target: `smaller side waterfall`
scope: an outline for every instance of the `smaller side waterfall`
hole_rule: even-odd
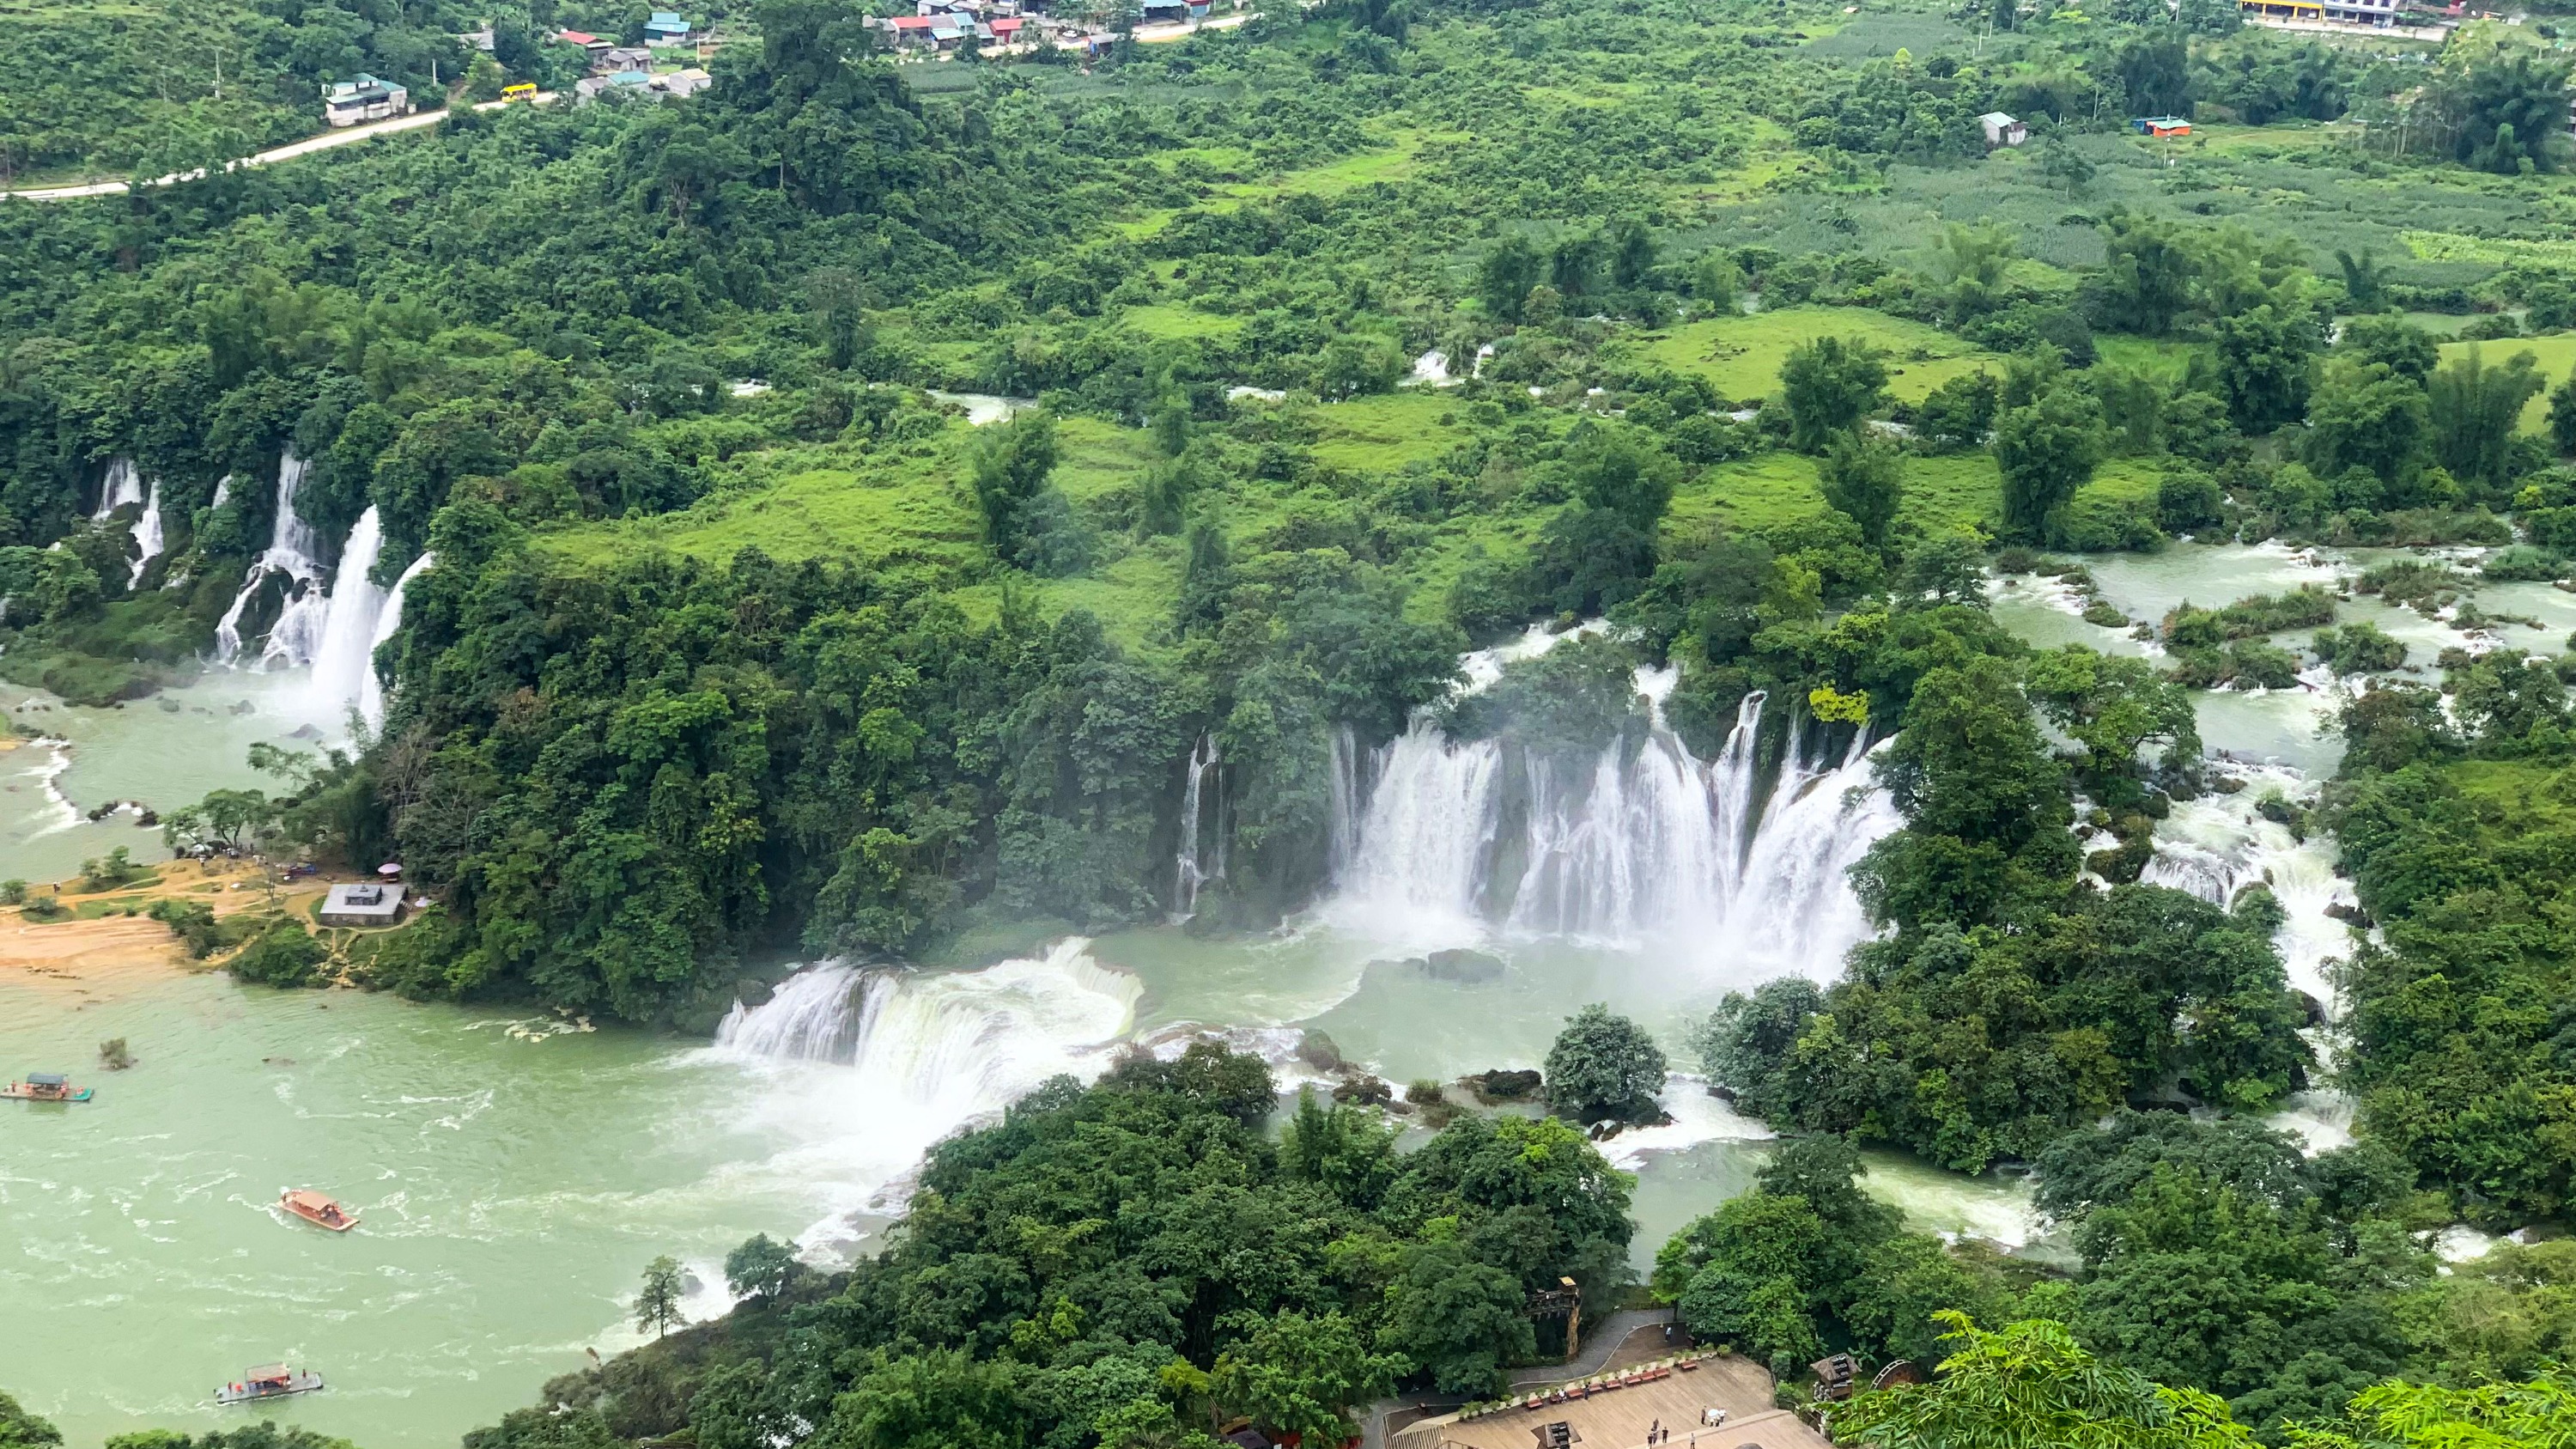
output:
[[[376,651],[400,629],[406,592],[412,581],[434,563],[435,553],[425,552],[407,567],[387,593],[378,615],[361,676],[358,706],[371,727],[382,723],[385,707],[384,688],[375,663]]]
[[[231,664],[239,658],[244,642],[239,631],[246,611],[270,575],[284,576],[290,595],[286,608],[271,631],[260,661],[282,660],[293,665],[310,661],[318,645],[321,617],[320,567],[314,556],[320,541],[298,513],[296,500],[308,466],[289,449],[281,458],[275,499],[271,543],[245,574],[242,586],[217,628],[217,662]]]
[[[130,458],[120,457],[111,461],[103,479],[100,500],[90,517],[93,522],[107,521],[119,507],[143,504],[146,495],[136,466]]]
[[[352,529],[321,610],[320,636],[312,655],[312,695],[322,707],[337,709],[361,700],[363,678],[372,673],[371,660],[378,621],[386,600],[386,591],[369,579],[380,552],[382,538],[379,511],[370,505]]]
[[[143,509],[134,526],[132,536],[140,552],[131,565],[129,589],[139,585],[146,568],[162,553],[165,543],[161,481],[156,478],[151,482]]]
[[[1225,873],[1226,834],[1223,827],[1222,773],[1218,747],[1212,733],[1202,733],[1192,750],[1180,812],[1174,896],[1174,915],[1185,918],[1194,912],[1199,889],[1209,880],[1222,879]],[[1213,837],[1212,848],[1202,848],[1202,833]],[[1214,792],[1206,788],[1211,779],[1219,785]]]
[[[234,475],[228,473],[218,480],[209,505],[209,509],[220,509],[229,502]]]

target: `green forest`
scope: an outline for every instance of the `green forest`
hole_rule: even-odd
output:
[[[2245,26],[2223,2],[1831,7],[1797,0],[1324,0],[1174,43],[898,65],[854,0],[752,0],[692,99],[460,111],[435,130],[86,202],[0,205],[0,677],[94,705],[140,701],[197,673],[272,531],[280,468],[303,466],[297,513],[333,547],[372,509],[383,585],[429,554],[374,665],[390,704],[347,748],[271,752],[274,784],[169,813],[164,838],[356,865],[398,859],[436,904],[358,963],[356,985],[701,1033],[785,959],[823,955],[974,965],[1032,940],[1165,918],[1193,748],[1221,748],[1228,874],[1196,896],[1192,932],[1266,932],[1312,901],[1330,865],[1336,750],[1387,742],[1419,715],[1569,768],[1650,727],[1633,671],[1676,671],[1658,717],[1710,759],[1754,690],[1775,701],[1758,746],[1776,769],[1796,714],[1836,748],[1868,738],[1901,821],[1852,874],[1876,935],[1832,973],[1733,995],[1691,1031],[1684,1065],[1783,1136],[1755,1188],[1689,1224],[1631,1273],[1630,1185],[1577,1125],[1636,1097],[1571,1093],[1627,1024],[1580,1018],[1547,1066],[1556,1116],[1477,1111],[1409,1136],[1368,1105],[1282,1097],[1263,1061],[1209,1043],[1050,1086],[932,1153],[903,1222],[846,1272],[811,1270],[764,1236],[728,1263],[734,1311],[557,1381],[466,1449],[1205,1447],[1226,1420],[1336,1441],[1387,1394],[1485,1396],[1540,1352],[1524,1300],[1570,1278],[1595,1302],[1651,1305],[1793,1382],[1829,1350],[1943,1369],[1835,1409],[1832,1436],[1857,1445],[2563,1446],[2576,1422],[2576,1041],[2576,655],[2511,648],[2427,658],[2301,591],[2131,621],[2158,659],[2027,644],[1994,617],[1989,575],[2087,578],[2070,554],[2154,551],[2179,538],[2490,551],[2373,569],[2364,592],[2474,622],[2474,583],[2576,573],[2576,158],[2560,19],[2320,36]],[[644,7],[254,4],[13,8],[46,65],[0,75],[0,169],[151,177],[317,131],[321,86],[366,69],[438,103],[489,21],[503,74],[561,87],[577,64],[549,28],[640,34]],[[2195,704],[2318,669],[2351,677],[2341,770],[2298,828],[2332,831],[2359,902],[2334,1051],[2285,973],[2269,889],[2218,904],[2144,879],[2156,822],[2207,788]],[[2047,1267],[1913,1231],[1857,1186],[1863,1146],[1966,1172],[2027,1169],[2073,1260]],[[2356,1097],[2354,1142],[2312,1155],[2264,1117],[2311,1086]],[[1611,622],[1458,696],[1460,652],[1591,617]],[[120,1437],[110,1449],[345,1449],[274,1426]],[[101,496],[117,459],[157,482],[162,545]],[[2454,1266],[2433,1245],[2450,1224],[2535,1232]],[[235,964],[245,979],[309,982],[311,955],[282,947]],[[0,1397],[0,1449],[59,1442]]]

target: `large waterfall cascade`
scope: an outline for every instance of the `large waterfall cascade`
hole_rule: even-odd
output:
[[[1762,797],[1757,746],[1766,700],[1749,694],[1714,761],[1697,759],[1661,719],[1660,703],[1674,685],[1671,671],[1640,670],[1637,682],[1651,709],[1644,737],[1615,739],[1581,768],[1509,748],[1501,740],[1453,741],[1427,715],[1364,762],[1347,744],[1336,762],[1337,850],[1337,920],[1406,939],[1469,935],[1561,936],[1624,945],[1671,941],[1764,970],[1829,974],[1871,928],[1845,877],[1867,847],[1901,823],[1890,801],[1872,783],[1865,737],[1827,754],[1813,731],[1795,727],[1775,785]]]
[[[111,461],[103,478],[100,499],[90,517],[93,522],[106,522],[119,507],[144,504],[146,495],[137,467],[130,458],[118,457]]]
[[[369,578],[381,551],[382,534],[379,511],[371,505],[358,519],[345,546],[324,603],[319,639],[311,657],[313,699],[322,708],[334,708],[357,702],[362,696],[365,679],[372,674],[371,662],[378,621],[387,599],[387,591]]]
[[[316,559],[322,540],[298,512],[297,498],[309,466],[289,449],[280,462],[270,545],[248,570],[238,593],[217,628],[217,662],[233,664],[244,655],[243,619],[264,585],[274,576],[285,580],[286,600],[257,657],[260,668],[313,668],[309,702],[325,713],[356,705],[371,722],[382,720],[383,694],[372,666],[374,651],[399,626],[402,591],[432,561],[426,553],[413,562],[390,590],[371,580],[383,546],[381,516],[372,504],[358,519],[341,549],[337,566],[327,571]]]
[[[939,1140],[967,1125],[989,1118],[1052,1076],[1068,1074],[1087,1081],[1104,1070],[1131,1033],[1142,988],[1136,977],[1095,963],[1086,938],[1072,936],[1037,955],[971,971],[943,972],[864,968],[840,961],[814,964],[787,978],[761,1006],[736,1005],[718,1029],[713,1055],[766,1073],[773,1081],[757,1107],[802,1141],[801,1165],[816,1180],[847,1186],[846,1212],[886,1204],[886,1195]],[[838,1231],[829,1221],[817,1233]]]

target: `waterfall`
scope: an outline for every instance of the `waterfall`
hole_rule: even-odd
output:
[[[2329,975],[2330,961],[2351,951],[2350,929],[2328,909],[2357,904],[2350,883],[2335,874],[2336,848],[2331,838],[2319,834],[2301,842],[2287,826],[2261,817],[2259,803],[2270,795],[2307,796],[2312,793],[2304,777],[2285,767],[2256,768],[2242,790],[2179,802],[2154,831],[2155,853],[2141,874],[2141,881],[2188,891],[2221,906],[2232,904],[2238,892],[2250,885],[2268,885],[2287,916],[2276,938],[2290,986],[2313,997],[2332,1015],[2337,1002]]]
[[[165,538],[162,510],[162,484],[157,478],[151,482],[143,509],[134,526],[132,536],[140,552],[131,565],[129,589],[138,586],[147,567],[164,550]]]
[[[1181,806],[1174,897],[1174,915],[1185,918],[1194,912],[1199,889],[1206,881],[1224,877],[1226,836],[1224,829],[1219,750],[1212,734],[1202,733],[1193,749]],[[1213,813],[1213,862],[1202,859],[1202,816]],[[1220,789],[1212,795],[1203,788],[1210,776],[1218,777]]]
[[[281,457],[275,500],[271,542],[260,558],[249,567],[238,594],[217,627],[217,661],[230,665],[242,650],[241,620],[263,584],[272,574],[286,577],[291,595],[285,609],[271,630],[261,663],[276,659],[293,665],[309,662],[315,650],[322,621],[320,568],[314,557],[320,541],[297,512],[296,500],[308,466],[289,449]]]
[[[323,603],[319,642],[312,655],[311,696],[319,706],[336,711],[361,700],[363,679],[372,673],[371,662],[378,621],[386,600],[386,591],[369,578],[382,548],[379,511],[371,505],[354,525],[334,573],[333,583]],[[273,634],[270,653],[277,652]]]
[[[120,506],[143,504],[146,496],[136,466],[130,458],[120,457],[111,461],[103,480],[100,500],[90,517],[93,522],[106,522]]]
[[[1640,670],[1636,681],[1650,708],[1645,736],[1616,739],[1587,761],[1571,762],[1513,749],[1500,740],[1453,742],[1426,715],[1378,753],[1365,780],[1355,749],[1343,743],[1335,759],[1335,838],[1344,839],[1330,914],[1365,931],[1420,944],[1490,934],[1575,938],[1625,945],[1663,940],[1698,953],[1755,961],[1767,969],[1828,973],[1872,929],[1845,877],[1872,843],[1902,823],[1891,802],[1872,782],[1865,736],[1838,757],[1806,762],[1797,749],[1757,814],[1762,694],[1748,694],[1714,762],[1699,761],[1663,721],[1661,703],[1674,684],[1673,672]]]
[[[233,479],[233,475],[228,473],[219,479],[209,505],[209,509],[220,509],[229,501]]]
[[[808,1187],[818,1182],[845,1188],[845,1211],[883,1202],[884,1190],[915,1168],[928,1148],[962,1128],[990,1118],[1050,1077],[1066,1073],[1088,1081],[1105,1069],[1130,1032],[1141,987],[1134,977],[1096,965],[1083,938],[1074,936],[1038,955],[963,973],[863,968],[842,961],[815,964],[789,977],[762,1006],[737,1005],[723,1021],[709,1056],[768,1078],[767,1089],[745,1095],[745,1108],[803,1144],[771,1167]]]
[[[383,686],[375,665],[376,652],[400,627],[407,588],[418,575],[432,565],[435,555],[425,551],[407,567],[387,593],[380,609],[370,641],[360,683],[359,708],[371,727],[382,724],[385,706]]]

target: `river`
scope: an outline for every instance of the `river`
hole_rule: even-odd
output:
[[[1491,766],[1474,748],[1417,736],[1353,767],[1340,888],[1289,932],[1261,941],[1203,941],[1168,925],[1073,941],[982,971],[876,977],[812,966],[709,1043],[345,993],[281,994],[180,973],[77,986],[0,984],[0,1068],[89,1068],[101,1039],[123,1035],[140,1061],[83,1106],[0,1111],[0,1305],[46,1331],[20,1340],[0,1383],[85,1446],[125,1429],[222,1424],[204,1396],[249,1364],[284,1357],[322,1370],[334,1387],[274,1412],[377,1449],[429,1449],[532,1399],[542,1379],[633,1342],[622,1308],[646,1259],[669,1251],[700,1279],[695,1310],[716,1311],[721,1253],[753,1231],[795,1236],[820,1259],[846,1255],[901,1201],[903,1176],[929,1144],[1055,1072],[1096,1073],[1123,1040],[1175,1048],[1194,1028],[1216,1029],[1270,1058],[1289,1082],[1315,1077],[1295,1052],[1305,1028],[1395,1083],[1537,1063],[1566,1014],[1597,999],[1653,1028],[1684,1070],[1683,1025],[1729,990],[1790,970],[1828,979],[1864,929],[1839,872],[1893,817],[1863,784],[1868,761],[1815,744],[1789,787],[1760,802],[1659,743],[1590,782],[1536,787],[1530,852],[1547,857],[1499,928],[1477,913],[1478,868],[1456,845],[1493,825]],[[171,807],[214,785],[251,784],[242,750],[314,723],[302,675],[217,672],[162,701],[80,712],[10,696],[13,715],[69,740],[0,757],[0,876],[57,877],[114,843],[158,844],[128,818],[68,823],[109,798]],[[2298,841],[2251,809],[2263,790],[2303,793],[2336,755],[2320,724],[2336,696],[2323,680],[2297,690],[2202,696],[2203,734],[2254,787],[2177,808],[2150,877],[2217,897],[2267,877],[2292,908],[2283,939],[2294,982],[2316,994],[2341,940],[2329,843]],[[1749,1184],[1767,1134],[1678,1073],[1664,1096],[1675,1122],[1615,1139],[1607,1150],[1637,1172],[1638,1263],[1673,1229]],[[2103,596],[2136,619],[2351,572],[2366,560],[2198,546],[2091,562]],[[1869,1185],[1922,1226],[2025,1246],[2033,1236],[2024,1186],[1996,1175],[1971,1180],[1877,1153]],[[2148,647],[2082,621],[2063,587],[2024,579],[1996,587],[1997,615],[2035,642]],[[356,1232],[336,1238],[282,1218],[271,1205],[282,1187],[331,1190],[364,1214]],[[2545,619],[2550,640],[2576,620],[2576,599],[2539,584],[2487,588],[2480,606]],[[2459,631],[2371,601],[2346,606],[2410,642],[2419,669]],[[1440,980],[1410,961],[1447,944],[1483,946],[1503,962],[1491,981]],[[2298,1104],[2320,1141],[2339,1128],[2335,1102]]]

